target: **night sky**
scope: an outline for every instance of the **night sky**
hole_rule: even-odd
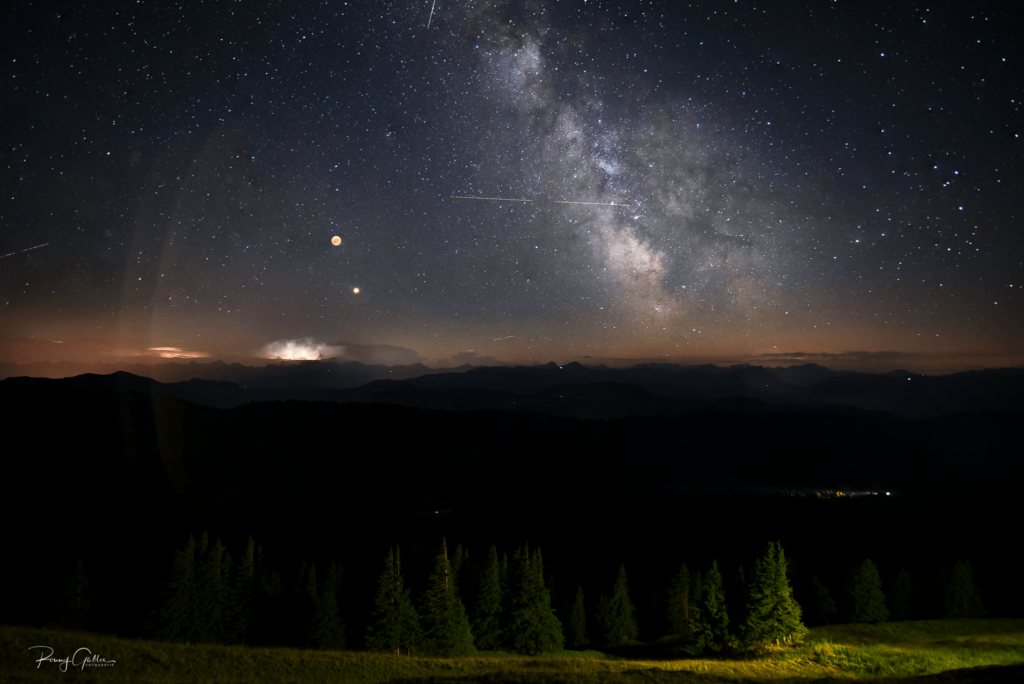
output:
[[[254,357],[302,355],[437,365],[650,359],[779,365],[802,363],[943,371],[1024,363],[1023,116],[1024,24],[1010,3],[722,2],[377,2],[113,2],[96,4],[17,2],[6,10],[2,31],[0,270],[2,361],[204,358],[251,362]]]

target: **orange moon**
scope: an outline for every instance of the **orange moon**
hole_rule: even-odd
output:
[[[342,241],[340,237],[338,236],[334,236],[331,240],[331,244],[335,246],[337,246],[341,245]]]

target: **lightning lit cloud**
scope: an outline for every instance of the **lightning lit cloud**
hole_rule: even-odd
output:
[[[344,352],[344,348],[335,347],[309,338],[295,340],[280,340],[267,344],[260,354],[263,358],[279,360],[317,360],[329,358],[339,355]]]

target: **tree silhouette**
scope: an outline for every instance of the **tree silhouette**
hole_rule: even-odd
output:
[[[557,619],[551,606],[550,594],[544,584],[542,557],[539,548],[531,554],[527,545],[518,549],[514,557],[515,578],[510,578],[514,587],[514,597],[508,637],[514,649],[522,653],[536,654],[563,650],[564,641],[561,624]]]
[[[775,594],[777,598],[776,611],[780,635],[776,639],[792,642],[794,638],[804,635],[807,631],[802,621],[802,609],[793,596],[790,581],[791,577],[788,570],[789,564],[780,543],[774,544],[775,554]]]
[[[881,580],[876,566],[869,560],[865,560],[858,568],[855,573],[850,593],[852,606],[851,621],[866,623],[878,623],[886,621],[889,615],[885,596],[882,590]]]
[[[837,607],[835,602],[826,586],[820,582],[816,574],[813,574],[811,578],[819,619],[822,623],[827,625],[832,617],[837,613]]]
[[[912,602],[913,590],[912,577],[909,571],[905,569],[901,569],[898,573],[894,581],[890,595],[891,600],[889,603],[892,619],[898,621],[905,621],[910,619]]]
[[[978,618],[986,615],[986,611],[980,599],[975,582],[973,569],[968,561],[959,561],[955,566],[945,596],[946,617],[951,618]]]
[[[475,618],[473,625],[473,632],[477,647],[482,650],[498,650],[502,644],[502,602],[501,569],[498,559],[496,547],[492,545],[488,554],[488,560],[481,577],[480,587],[477,599]]]
[[[345,626],[339,614],[337,599],[338,587],[340,583],[340,573],[333,561],[328,570],[326,576],[319,588],[316,598],[316,611],[313,618],[308,641],[308,645],[312,648],[323,650],[340,650],[346,648]]]
[[[441,548],[435,560],[435,570],[428,580],[421,613],[427,647],[432,653],[446,657],[475,653],[470,625],[465,609],[459,597],[455,580],[448,555],[445,541],[443,538]]]
[[[249,536],[245,550],[240,558],[234,577],[230,593],[232,597],[230,607],[225,617],[225,639],[228,643],[245,644],[250,642],[252,636],[254,603],[256,599],[255,562],[255,544],[253,538]]]
[[[717,567],[717,561],[713,561],[711,566],[704,580],[703,593],[699,606],[699,620],[696,632],[698,650],[719,649],[725,646],[729,639],[728,626],[729,622],[721,576]]]
[[[164,605],[157,613],[159,624],[156,636],[164,641],[195,641],[197,604],[196,589],[195,557],[197,545],[195,539],[190,535],[184,548],[175,554],[171,576],[167,585]]]
[[[586,618],[583,589],[579,586],[571,610],[568,623],[568,628],[569,644],[571,648],[578,650],[585,648],[589,643],[586,634]]]
[[[624,565],[621,565],[610,596],[608,600],[608,612],[604,635],[606,643],[620,643],[637,640],[638,629],[635,617],[635,607],[631,601],[629,595],[628,584]]]
[[[747,591],[747,608],[742,633],[744,644],[750,645],[791,640],[795,636],[805,632],[801,619],[801,609],[793,598],[786,570],[786,560],[780,544],[770,542],[764,554],[757,559]]]
[[[200,543],[206,550],[201,559],[197,558],[196,589],[196,598],[197,602],[195,639],[202,642],[219,643],[225,639],[225,614],[229,609],[231,601],[229,580],[231,563],[230,557],[218,538],[212,544]],[[204,543],[207,535],[203,534]]]
[[[392,653],[400,655],[403,649],[407,652],[419,647],[422,637],[419,619],[410,599],[408,590],[404,588],[400,564],[400,551],[396,548],[390,548],[385,559],[385,568],[380,578],[373,616],[374,621],[369,628],[366,640],[367,649]]]
[[[688,634],[691,630],[691,600],[692,587],[690,573],[685,563],[683,563],[678,574],[674,578],[669,588],[666,607],[666,611],[671,632],[676,633]]]

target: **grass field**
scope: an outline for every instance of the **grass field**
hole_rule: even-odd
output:
[[[877,625],[842,625],[812,630],[801,645],[768,649],[760,653],[743,652],[711,658],[693,658],[669,640],[647,647],[639,645],[611,654],[589,651],[534,657],[498,653],[451,659],[402,657],[361,652],[325,652],[280,648],[258,648],[175,644],[121,639],[111,636],[0,626],[0,681],[90,681],[175,683],[184,682],[350,683],[403,682],[456,684],[462,682],[563,684],[593,682],[660,684],[667,683],[737,681],[810,681],[822,679],[874,679],[888,681],[981,682],[1024,681],[1024,620],[994,619],[908,622]],[[70,667],[63,673],[57,661],[36,662],[45,651],[29,648],[38,645],[51,647],[55,659],[71,658],[80,647],[115,664],[108,666]],[[79,652],[78,663],[87,653]]]

